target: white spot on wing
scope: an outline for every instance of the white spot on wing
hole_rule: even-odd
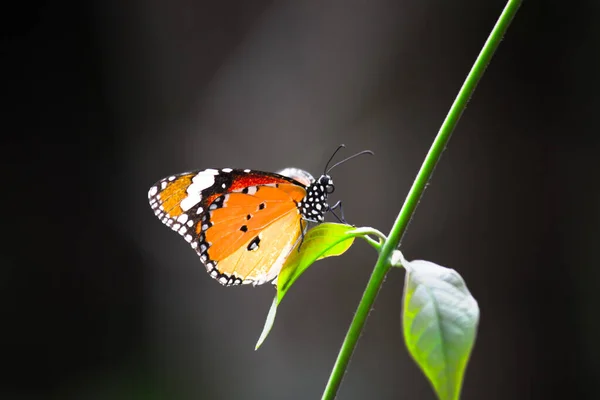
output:
[[[182,235],[186,233],[187,229],[187,227],[186,226],[182,226],[179,230],[178,233]]]
[[[200,214],[204,211],[202,207],[198,207],[197,212],[197,214]]]
[[[164,180],[161,184],[161,189],[165,189],[167,185],[167,182],[165,181]]]
[[[188,215],[186,214],[181,214],[177,219],[178,222],[182,224],[184,224],[186,223],[188,219]]]
[[[189,210],[201,201],[201,192],[215,184],[215,175],[218,175],[219,171],[212,169],[208,169],[198,173],[192,180],[192,182],[187,189],[188,196],[181,201],[180,205],[184,212]]]
[[[186,198],[181,201],[180,206],[181,207],[183,211],[189,211],[192,207],[200,202],[201,198],[200,194],[198,193],[196,194],[189,194]]]
[[[223,168],[222,171],[228,173],[232,172],[232,169],[230,168]]]
[[[155,195],[156,195],[156,194],[158,190],[159,189],[155,186],[152,186],[149,191],[148,194],[149,197],[151,197]]]
[[[192,240],[192,236],[188,234],[185,236],[185,240],[188,242],[191,242]]]
[[[296,168],[290,167],[277,172],[279,174],[293,179],[307,186],[308,186],[315,181],[314,177],[306,171]]]
[[[249,169],[245,169],[244,172],[247,173],[251,172],[251,170]]]

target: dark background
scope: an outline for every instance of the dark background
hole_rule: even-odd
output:
[[[208,277],[190,246],[155,219],[147,203],[147,189],[159,178],[191,169],[234,167],[273,171],[292,165],[318,174],[339,142],[348,145],[346,155],[369,147],[377,156],[360,158],[334,171],[337,198],[343,199],[348,220],[388,232],[427,150],[470,67],[502,9],[504,1],[236,1],[98,1],[77,3],[25,3],[2,12],[2,199],[3,213],[0,287],[1,399],[317,399],[321,394],[377,255],[362,241],[341,257],[321,261],[302,276],[283,302],[272,332],[260,351],[253,351],[274,292],[271,287],[224,288]],[[525,1],[458,126],[402,244],[407,259],[424,258],[460,271],[481,308],[480,330],[464,384],[463,399],[511,399],[596,398],[599,363],[598,293],[600,276],[597,260],[600,215],[598,149],[600,4],[593,0],[576,2]],[[434,399],[432,389],[406,352],[401,334],[400,315],[403,274],[398,269],[390,273],[377,300],[340,391],[339,399]]]

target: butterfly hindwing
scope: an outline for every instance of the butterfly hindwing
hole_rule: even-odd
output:
[[[275,186],[261,185],[248,193],[234,192],[224,196],[223,205],[211,212],[207,229],[203,230],[204,242],[207,247],[206,256],[208,260],[219,260],[216,267],[220,272],[244,281],[260,284],[270,280],[276,276],[284,259],[279,259],[280,254],[288,255],[290,243],[294,244],[300,233],[300,213],[295,203],[303,198],[305,191],[302,187],[286,183]]]
[[[289,252],[301,235],[300,212],[296,204],[306,196],[306,189],[303,184],[281,175],[250,170],[209,169],[171,176],[156,183],[149,191],[149,202],[156,215],[163,223],[179,233],[196,250],[211,276],[224,285],[247,283],[261,284],[276,277]]]
[[[216,266],[225,274],[234,279],[240,279],[242,283],[252,283],[256,285],[271,281],[276,278],[287,257],[299,240],[301,228],[298,217],[295,213],[290,211],[277,220],[271,223],[265,228],[219,262]]]

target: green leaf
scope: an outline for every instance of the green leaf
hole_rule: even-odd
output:
[[[277,294],[274,299],[268,314],[263,330],[255,347],[255,350],[259,348],[265,340],[273,325],[278,305],[291,286],[308,267],[318,260],[328,257],[341,255],[348,250],[357,236],[364,236],[372,231],[364,228],[357,229],[349,225],[333,223],[323,223],[307,232],[302,243],[299,252],[297,247],[293,249],[281,270],[277,282]]]
[[[403,318],[404,336],[409,352],[430,381],[440,400],[459,400],[465,370],[475,341],[479,317],[479,309],[476,301],[469,292],[463,279],[455,270],[443,267],[427,261],[419,260],[408,262],[403,259],[402,264],[407,270],[403,303]]]
[[[277,296],[275,296],[273,302],[269,311],[267,317],[263,330],[255,347],[255,351],[260,347],[266,338],[271,329],[273,325],[277,309]]]
[[[308,267],[318,260],[328,257],[341,255],[350,248],[353,243],[355,237],[363,235],[362,231],[355,228],[349,225],[333,223],[322,223],[307,232],[300,247],[300,251],[296,248],[293,249],[281,270],[277,282],[277,296],[279,304],[291,286]]]

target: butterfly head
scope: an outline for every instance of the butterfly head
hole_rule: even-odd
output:
[[[335,191],[335,187],[332,178],[328,175],[322,175],[319,179],[318,181],[321,187],[322,186],[323,187],[326,195],[331,194]]]
[[[307,172],[294,168],[287,168],[279,173],[291,177],[303,183],[306,187],[306,195],[298,205],[300,212],[305,220],[319,223],[324,222],[324,216],[329,211],[333,212],[333,208],[336,208],[339,202],[335,206],[331,207],[327,204],[328,196],[336,190],[334,184],[329,172],[334,168],[358,156],[365,154],[374,154],[369,150],[365,150],[344,159],[329,167],[329,165],[338,151],[346,146],[340,145],[333,154],[326,165],[323,173],[320,178],[316,180]],[[340,221],[344,221],[342,213],[342,219],[338,218]]]

